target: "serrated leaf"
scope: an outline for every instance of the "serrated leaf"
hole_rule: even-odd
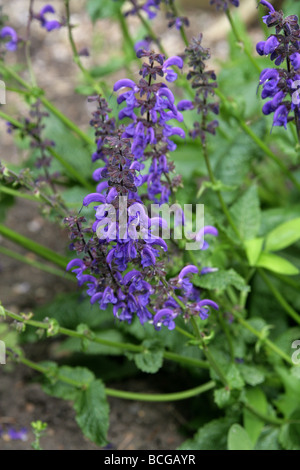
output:
[[[107,443],[107,433],[109,425],[109,406],[106,397],[104,385],[101,380],[97,379],[90,384],[86,390],[82,390],[77,396],[74,405],[76,413],[76,420],[85,436],[100,446],[105,446]]]
[[[280,225],[270,232],[266,239],[265,251],[278,251],[283,249],[291,245],[300,239],[300,218],[297,218],[286,222]]]
[[[157,341],[147,340],[143,342],[144,350],[143,352],[134,355],[134,360],[137,367],[144,372],[149,373],[155,373],[162,367],[163,363],[163,348],[159,345]]]
[[[262,430],[264,426],[264,422],[252,413],[245,408],[244,407],[243,416],[243,423],[246,430],[250,438],[254,445],[259,437]],[[266,397],[263,391],[260,388],[256,387],[255,388],[247,389],[246,394],[247,403],[259,412],[265,414],[267,410],[268,405]]]
[[[227,446],[227,434],[229,429],[233,422],[232,418],[227,417],[223,418],[217,419],[206,424],[199,429],[193,438],[186,441],[179,447],[179,450],[226,450]]]
[[[279,429],[277,428],[274,429],[273,427],[271,428],[267,428],[263,429],[259,437],[255,447],[255,450],[280,450],[282,449],[279,443],[278,439],[279,433]]]
[[[299,269],[287,260],[277,255],[270,253],[262,252],[258,259],[256,263],[256,267],[261,267],[267,269],[271,271],[279,274],[290,275],[295,275],[299,273]]]
[[[255,239],[247,240],[244,243],[244,244],[246,251],[247,256],[250,266],[255,266],[259,257],[261,253],[264,239],[262,238],[253,238]]]
[[[231,208],[231,212],[233,220],[243,240],[249,240],[255,238],[258,233],[260,226],[260,218],[261,214],[260,209],[259,200],[256,186],[251,186],[238,200]]]
[[[89,369],[81,367],[76,367],[62,366],[56,370],[55,374],[57,375],[76,382],[85,386],[89,386],[95,378],[93,373]],[[43,385],[43,390],[50,395],[67,400],[75,400],[77,396],[81,392],[79,388],[63,381],[64,380],[57,380],[52,383],[47,383]]]
[[[228,383],[232,389],[241,389],[244,387],[245,383],[240,373],[236,364],[230,364],[229,368],[228,368],[226,376]]]
[[[280,431],[279,437],[279,441],[283,448],[287,450],[300,450],[300,409],[295,410],[289,418],[292,421],[299,421],[296,423],[291,423],[283,425]]]
[[[222,408],[227,405],[230,399],[231,394],[230,390],[229,390],[224,387],[220,389],[214,391],[214,400],[219,407]]]
[[[229,430],[228,435],[228,450],[253,450],[253,445],[249,436],[247,432],[243,427],[238,424],[233,424]]]
[[[217,290],[221,292],[225,290],[228,286],[232,286],[241,291],[246,291],[249,289],[246,285],[245,281],[234,269],[224,270],[220,269],[220,270],[202,275],[198,277],[194,276],[193,278],[193,282],[196,286],[211,290]]]
[[[259,366],[253,366],[246,364],[241,363],[243,364],[237,364],[237,366],[245,382],[246,383],[252,386],[255,386],[259,384],[264,382],[265,376],[263,372],[257,367]]]

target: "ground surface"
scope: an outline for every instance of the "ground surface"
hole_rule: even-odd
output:
[[[0,450],[30,449],[33,436],[30,430],[30,422],[39,419],[48,422],[48,431],[42,442],[43,448],[61,450],[82,449],[95,450],[99,448],[86,440],[77,426],[71,404],[45,395],[36,381],[38,375],[19,365],[12,367],[8,366],[0,366],[0,431]],[[176,449],[184,439],[178,429],[186,420],[180,406],[175,407],[171,404],[152,404],[133,402],[110,398],[111,414],[108,439],[113,449]],[[84,97],[74,94],[73,90],[78,80],[77,70],[70,56],[70,50],[64,31],[47,35],[38,28],[34,29],[39,41],[33,47],[33,63],[37,73],[40,85],[47,90],[47,97],[84,129],[88,127],[89,113]],[[74,285],[66,280],[61,280],[52,275],[38,271],[0,254],[0,299],[7,309],[19,313],[33,310],[37,306],[49,301],[58,293],[74,290]],[[87,64],[96,65],[107,61],[113,51],[121,46],[122,39],[117,25],[104,20],[96,25],[91,36],[89,20],[83,9],[84,1],[75,1],[74,6],[73,22],[81,26],[74,31],[78,49],[94,44],[97,54],[87,60]],[[67,238],[59,229],[44,220],[33,203],[21,201],[17,203],[10,212],[6,221],[7,226],[59,252],[63,252],[67,243]],[[195,8],[196,1],[182,2],[188,8],[187,15],[191,17],[191,29],[194,35],[206,28],[209,35],[220,16],[204,9]],[[4,126],[1,122],[1,159],[17,164],[23,157],[12,145],[12,138],[4,132]],[[157,31],[163,38],[165,46],[171,54],[180,52],[183,48],[178,43],[178,35],[176,31],[167,30],[163,18],[158,23]],[[15,0],[9,4],[15,8],[6,7],[6,11],[11,17],[11,25],[25,32],[26,15],[24,13],[24,0]],[[159,388],[153,386],[153,377],[147,377],[119,384],[120,388],[136,391],[159,392]],[[46,344],[29,347],[27,353],[32,360],[51,359],[51,348]],[[26,109],[17,96],[8,91],[6,111],[16,116]],[[29,430],[27,441],[9,440],[6,430],[11,426],[19,430],[24,427]],[[220,34],[220,27],[212,45],[218,56],[223,57],[226,52],[225,33]],[[16,249],[15,245],[0,238],[0,243],[11,249]],[[137,23],[132,19],[130,26],[133,33],[137,27]],[[51,1],[59,10],[62,1]],[[23,249],[19,252],[29,255]],[[38,7],[45,2],[37,2]],[[182,382],[182,390],[186,386]]]

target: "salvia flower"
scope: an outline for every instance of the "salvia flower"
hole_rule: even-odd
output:
[[[120,321],[132,322],[134,318],[138,318],[141,324],[152,323],[157,331],[163,326],[172,331],[175,327],[175,320],[179,315],[188,321],[191,316],[207,317],[210,308],[218,308],[208,300],[201,300],[200,291],[193,285],[191,277],[199,274],[197,266],[189,266],[183,267],[176,278],[166,281],[165,255],[169,250],[167,243],[152,232],[156,226],[165,227],[165,221],[159,217],[148,217],[147,210],[143,203],[145,195],[140,192],[146,182],[148,189],[147,199],[151,201],[160,194],[160,199],[168,201],[169,191],[164,185],[169,182],[161,178],[173,169],[167,158],[168,147],[174,148],[170,136],[177,134],[181,135],[181,130],[168,124],[169,119],[178,116],[174,96],[165,84],[155,82],[155,75],[162,77],[169,72],[169,67],[183,64],[180,58],[171,58],[168,63],[163,56],[144,51],[142,57],[149,57],[149,63],[145,63],[141,71],[142,77],[138,84],[128,79],[122,79],[116,82],[114,89],[119,92],[118,103],[125,103],[125,114],[123,107],[121,116],[129,116],[132,122],[115,130],[115,124],[104,127],[110,121],[108,106],[103,98],[97,97],[98,107],[90,124],[95,128],[96,140],[101,132],[100,152],[97,159],[102,161],[103,166],[95,170],[93,176],[98,184],[96,192],[86,195],[82,203],[85,207],[93,205],[95,216],[92,226],[86,227],[86,220],[83,216],[68,217],[65,221],[70,231],[71,249],[81,255],[69,262],[67,268],[76,274],[79,286],[84,286],[92,304],[98,304],[100,310],[104,310],[111,304],[114,317]],[[146,171],[145,160],[151,158],[150,170]],[[181,305],[175,300],[180,298]]]
[[[1,29],[0,36],[0,38],[4,39],[8,39],[8,40],[5,44],[6,49],[10,51],[14,51],[18,48],[18,43],[20,40],[18,37],[18,35],[14,29],[10,27],[6,26],[5,27]]]
[[[48,4],[42,8],[38,14],[32,16],[38,20],[43,28],[50,32],[51,31],[55,29],[60,29],[63,24],[61,24],[63,23],[53,19],[49,19],[49,15],[55,14],[55,10],[52,5]]]
[[[262,110],[265,115],[273,114],[273,126],[282,126],[286,129],[288,122],[295,119],[298,125],[300,114],[300,108],[298,96],[295,93],[300,77],[300,28],[298,22],[298,17],[294,15],[285,18],[282,11],[277,12],[270,2],[263,0],[259,2],[269,10],[269,14],[264,16],[263,20],[269,28],[275,27],[275,34],[271,34],[266,41],[261,41],[257,44],[256,49],[259,55],[269,56],[277,68],[271,68],[265,69],[261,72],[259,85],[262,85],[262,99],[271,99],[265,103]]]

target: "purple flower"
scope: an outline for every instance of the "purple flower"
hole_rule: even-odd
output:
[[[35,17],[37,19],[40,21],[42,27],[43,27],[49,32],[55,29],[59,29],[62,25],[59,21],[53,20],[47,20],[46,15],[46,14],[50,13],[51,14],[55,14],[55,9],[50,4],[46,4]]]
[[[22,428],[22,429],[18,431],[14,428],[10,428],[7,433],[10,439],[15,440],[27,441],[28,437],[28,432],[26,428]]]
[[[209,315],[209,307],[211,307],[216,310],[219,310],[219,306],[213,301],[208,299],[204,299],[197,303],[196,308],[195,306],[195,311],[200,313],[199,314],[200,318],[203,320],[207,319]]]
[[[3,28],[2,29],[0,33],[0,37],[3,38],[9,37],[10,39],[6,44],[5,46],[7,50],[11,51],[15,51],[17,48],[18,43],[19,39],[17,34],[15,30],[12,28],[7,26]]]
[[[176,73],[171,69],[169,68],[172,66],[176,66],[181,69],[182,69],[183,65],[183,59],[177,56],[173,56],[165,61],[162,69],[163,71],[166,75],[165,77],[167,81],[172,82],[176,80],[177,78],[177,73]]]
[[[162,325],[167,326],[168,330],[173,330],[176,326],[174,320],[177,316],[172,310],[168,308],[164,308],[164,309],[159,310],[156,314],[153,319],[153,323],[155,327],[155,329],[160,330]]]

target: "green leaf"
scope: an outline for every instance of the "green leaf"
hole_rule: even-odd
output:
[[[107,443],[107,433],[109,425],[109,406],[106,397],[105,388],[101,380],[97,379],[90,384],[86,390],[80,391],[75,401],[74,406],[76,413],[76,420],[85,436],[100,446],[105,446]]]
[[[300,409],[295,410],[288,419],[298,421],[297,423],[291,423],[283,425],[280,431],[279,437],[279,441],[285,450],[300,450]]]
[[[228,368],[226,376],[228,383],[232,389],[241,389],[244,387],[245,383],[240,373],[236,364],[230,364],[229,368]]]
[[[253,238],[255,239],[247,240],[244,243],[244,244],[246,251],[247,256],[250,266],[255,266],[261,253],[264,239],[262,238]]]
[[[278,440],[279,433],[279,429],[277,428],[270,428],[270,427],[262,430],[255,447],[255,450],[282,450]]]
[[[231,208],[231,212],[233,220],[243,239],[248,240],[255,238],[258,233],[260,226],[260,219],[261,213],[260,211],[259,200],[256,186],[251,186],[238,200]]]
[[[228,434],[228,450],[253,450],[253,445],[249,436],[247,432],[243,427],[238,424],[233,424],[230,428]]]
[[[63,377],[72,381],[78,382],[80,384],[84,387],[88,386],[92,383],[95,378],[93,373],[89,369],[81,367],[76,367],[62,366],[56,370],[55,376],[56,375]],[[80,392],[81,393],[79,388],[75,386],[58,379],[58,380],[43,385],[43,390],[50,395],[59,398],[67,400],[75,400]]]
[[[149,373],[155,373],[162,367],[163,363],[163,349],[160,345],[156,340],[145,340],[143,343],[144,348],[145,348],[143,352],[134,355],[134,360],[137,367],[144,372]]]
[[[99,19],[106,18],[110,18],[117,15],[121,7],[125,0],[103,1],[105,0],[89,0],[87,4],[87,10],[90,16],[92,21],[95,22]]]
[[[266,239],[265,251],[278,251],[283,249],[291,245],[300,239],[300,218],[297,218],[286,222],[280,225],[270,232]]]
[[[233,423],[233,419],[226,417],[210,421],[199,429],[193,438],[186,441],[179,447],[179,450],[227,450],[227,440],[226,436],[230,427]]]
[[[263,421],[256,416],[245,408],[244,407],[243,416],[243,423],[246,430],[250,438],[254,445],[259,437],[264,425]],[[256,388],[246,389],[246,398],[248,403],[254,408],[261,413],[264,414],[267,412],[268,405],[266,397],[262,390],[257,387]]]
[[[217,405],[221,408],[222,408],[227,405],[229,401],[231,396],[231,391],[224,387],[220,389],[214,391],[214,399]]]
[[[259,384],[264,382],[265,378],[265,376],[263,372],[257,367],[259,366],[253,366],[241,363],[242,364],[237,364],[237,366],[245,382],[246,383],[252,386],[255,386]]]
[[[220,270],[202,275],[198,277],[194,276],[193,278],[193,282],[196,286],[211,290],[216,290],[220,292],[224,291],[227,287],[232,286],[241,291],[246,291],[250,289],[246,284],[244,279],[233,269],[226,270],[220,269]]]
[[[279,274],[290,275],[295,275],[299,273],[299,269],[287,260],[277,255],[270,253],[262,252],[258,259],[256,263],[256,267],[260,267],[265,268],[271,271]]]

